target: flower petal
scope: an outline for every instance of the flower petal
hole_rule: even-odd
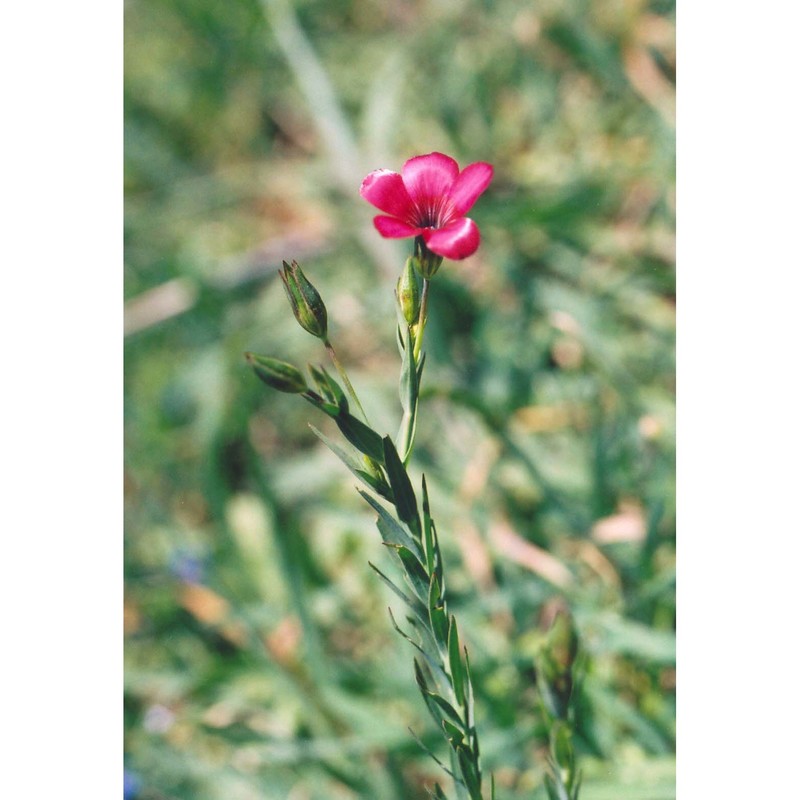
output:
[[[459,171],[457,162],[448,156],[438,152],[434,152],[429,154],[415,157],[406,161],[402,169],[402,178],[411,200],[421,208],[429,206],[432,201],[446,197],[448,192],[456,179]]]
[[[421,234],[421,230],[393,217],[379,215],[375,217],[373,221],[376,228],[381,235],[386,238],[404,238]]]
[[[422,231],[426,245],[432,252],[453,260],[461,260],[473,254],[477,249],[480,243],[480,236],[478,227],[470,218],[461,218],[441,229],[426,229]]]
[[[460,216],[468,212],[478,198],[488,186],[493,176],[493,166],[485,162],[476,162],[466,167],[456,179],[450,191],[450,199],[453,205],[455,213]]]
[[[401,218],[406,218],[413,212],[413,204],[400,174],[386,169],[380,169],[372,172],[365,177],[361,184],[360,191],[361,196],[373,205],[388,214]]]

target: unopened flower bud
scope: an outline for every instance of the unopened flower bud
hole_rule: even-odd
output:
[[[562,612],[558,613],[548,634],[548,646],[550,657],[558,670],[563,673],[569,672],[576,658],[578,645],[577,635],[571,617]]]
[[[295,366],[277,359],[265,356],[261,356],[251,353],[245,353],[245,357],[258,377],[267,385],[279,391],[287,393],[302,393],[307,391],[308,387],[302,374]]]
[[[415,256],[418,269],[423,278],[430,280],[435,275],[442,263],[443,257],[429,250],[422,236],[418,236],[415,240]]]
[[[348,410],[348,402],[340,386],[321,365],[318,369],[313,365],[309,365],[309,369],[319,391],[323,398],[333,405],[346,411]]]
[[[318,292],[305,276],[295,260],[290,265],[283,261],[283,270],[279,272],[294,314],[298,322],[306,331],[323,340],[327,337],[327,312],[324,304]]]
[[[419,320],[421,290],[414,263],[416,259],[413,257],[409,257],[398,281],[396,290],[399,303],[404,317],[409,326],[415,325]]]

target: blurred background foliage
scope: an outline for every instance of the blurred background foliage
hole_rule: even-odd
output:
[[[126,5],[125,91],[126,291],[125,793],[142,800],[301,800],[422,798],[441,772],[410,738],[409,725],[435,750],[439,743],[414,684],[411,651],[390,627],[387,592],[366,563],[386,564],[371,512],[353,490],[353,478],[308,430],[308,421],[335,435],[309,405],[260,385],[241,357],[248,349],[300,363],[324,361],[318,342],[295,325],[275,273],[282,259],[298,259],[327,302],[334,340],[376,428],[394,433],[399,420],[393,286],[411,243],[380,240],[357,190],[365,173],[434,150],[495,164],[495,181],[472,211],[484,241],[473,259],[445,265],[433,282],[424,403],[417,440],[416,470],[427,474],[450,577],[451,602],[472,655],[485,771],[495,771],[499,798],[542,798],[545,743],[532,671],[537,644],[558,607],[571,607],[581,634],[583,678],[576,695],[578,746],[585,774],[584,800],[657,800],[674,797],[675,670],[674,323],[674,3],[669,0],[392,0],[130,0]]]

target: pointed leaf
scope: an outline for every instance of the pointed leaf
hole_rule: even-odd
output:
[[[545,784],[547,791],[549,800],[570,800],[566,788],[558,775],[554,777],[549,774],[545,774]]]
[[[470,800],[466,785],[464,781],[461,777],[457,777],[454,782],[456,793],[458,800]],[[460,776],[461,772],[455,749],[451,749],[450,754],[450,761],[453,772]]]
[[[448,800],[444,792],[438,783],[435,783],[434,791],[430,795],[436,800]]]
[[[457,726],[463,726],[463,722],[455,709],[443,698],[438,694],[430,689],[419,662],[415,657],[414,661],[416,681],[432,715],[439,725],[441,726],[445,718],[440,711],[447,715]]]
[[[344,436],[361,452],[381,464],[384,462],[384,448],[381,436],[348,412],[342,411],[334,418],[337,425]]]
[[[426,352],[423,352],[420,357],[417,367],[417,380],[418,386],[421,385],[421,381],[423,370],[425,364],[426,358]]]
[[[410,726],[408,729],[411,734],[422,750],[428,754],[449,776],[455,780],[458,780],[454,774],[422,741]]]
[[[575,776],[574,783],[572,788],[570,800],[578,800],[580,788],[582,783],[583,775],[579,770]]]
[[[395,504],[399,518],[408,525],[416,539],[420,539],[421,531],[420,520],[415,496],[411,482],[405,469],[390,438],[388,436],[383,439],[383,452],[381,460],[386,466],[387,475],[395,500]]]
[[[349,406],[346,396],[337,381],[331,377],[324,367],[320,366],[319,367],[309,364],[308,368],[320,392],[327,401],[341,410],[345,411],[349,411]]]
[[[406,547],[400,546],[397,551],[412,588],[422,602],[426,602],[428,594],[429,584],[429,577],[416,555]]]
[[[377,526],[384,541],[393,546],[402,546],[408,549],[417,557],[421,556],[418,546],[400,523],[392,517],[386,509],[379,503],[367,494],[359,490],[360,494],[378,514]]]
[[[426,565],[429,576],[434,573],[436,561],[436,553],[434,547],[432,528],[432,519],[430,513],[430,507],[425,476],[423,473],[422,480],[423,504],[423,547],[425,555]]]
[[[432,549],[434,556],[433,575],[435,576],[440,588],[440,596],[444,600],[446,590],[445,588],[443,572],[443,565],[438,540],[438,536],[435,521],[431,519],[431,527]]]
[[[450,741],[452,746],[456,746],[461,745],[464,740],[464,734],[459,728],[452,724],[447,720],[443,720],[443,727],[447,737]]]
[[[309,423],[309,426],[317,437],[333,452],[354,475],[361,481],[379,494],[387,499],[391,499],[390,488],[385,482],[363,469],[361,465],[349,454],[342,448],[327,437],[312,424]],[[363,496],[367,497],[366,493],[362,493]]]
[[[464,683],[464,672],[461,658],[459,640],[456,620],[454,616],[451,616],[448,640],[448,657],[450,673],[452,680],[453,690],[458,703],[462,706],[465,706]]]
[[[412,606],[414,602],[404,593],[378,568],[372,562],[368,562],[369,566],[373,569],[389,588],[393,590],[407,605]]]
[[[414,662],[415,678],[425,703],[430,713],[437,725],[441,726],[444,719],[442,711],[433,700],[433,694],[430,690],[419,663],[415,657]]]
[[[470,733],[474,732],[475,725],[474,706],[474,695],[472,685],[471,671],[468,651],[465,646],[464,651],[465,681],[465,700],[466,722]],[[477,750],[477,738],[474,743]]]
[[[464,723],[459,714],[451,704],[440,695],[434,692],[429,692],[430,699],[449,717],[452,722],[459,726],[463,726]]]
[[[443,670],[418,642],[414,641],[407,633],[400,628],[395,619],[391,607],[388,610],[393,625],[396,631],[418,651],[425,660],[428,666],[434,674],[436,679],[446,683],[446,675]],[[408,622],[414,622],[410,617]]]
[[[413,355],[413,348],[411,344],[411,335],[408,326],[401,326],[401,334],[403,345],[403,356],[399,387],[399,394],[402,407],[407,413],[412,413],[417,403],[418,389],[417,373]]]
[[[317,408],[333,419],[336,419],[340,413],[340,409],[337,406],[325,401],[322,397],[312,392],[307,392],[301,396]]]
[[[479,769],[471,752],[467,749],[463,747],[457,747],[456,750],[459,766],[470,796],[471,800],[482,800],[481,787],[481,779]]]
[[[440,596],[438,583],[435,578],[431,579],[428,598],[428,609],[431,627],[438,646],[442,651],[446,651],[447,645],[448,627],[446,614],[443,605],[440,601]]]

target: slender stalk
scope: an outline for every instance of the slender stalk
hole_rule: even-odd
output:
[[[425,328],[427,320],[429,287],[430,283],[429,279],[423,278],[423,287],[420,306],[420,311],[417,334],[415,338],[414,351],[414,361],[418,363],[421,351]]]
[[[413,448],[413,442],[415,434],[419,395],[419,387],[417,383],[414,395],[405,411],[401,424],[401,428],[398,437],[398,447],[404,466],[408,465]],[[429,288],[429,279],[423,279],[423,287],[420,302],[419,316],[415,325],[411,330],[416,332],[411,338],[413,345],[409,354],[410,362],[410,368],[416,372],[419,367],[424,330],[427,319],[427,312]]]
[[[344,383],[347,391],[353,401],[357,407],[362,417],[367,424],[370,424],[366,414],[359,400],[355,390],[348,376],[344,367],[338,357],[333,346],[327,337],[323,342],[326,349],[332,361]]]

